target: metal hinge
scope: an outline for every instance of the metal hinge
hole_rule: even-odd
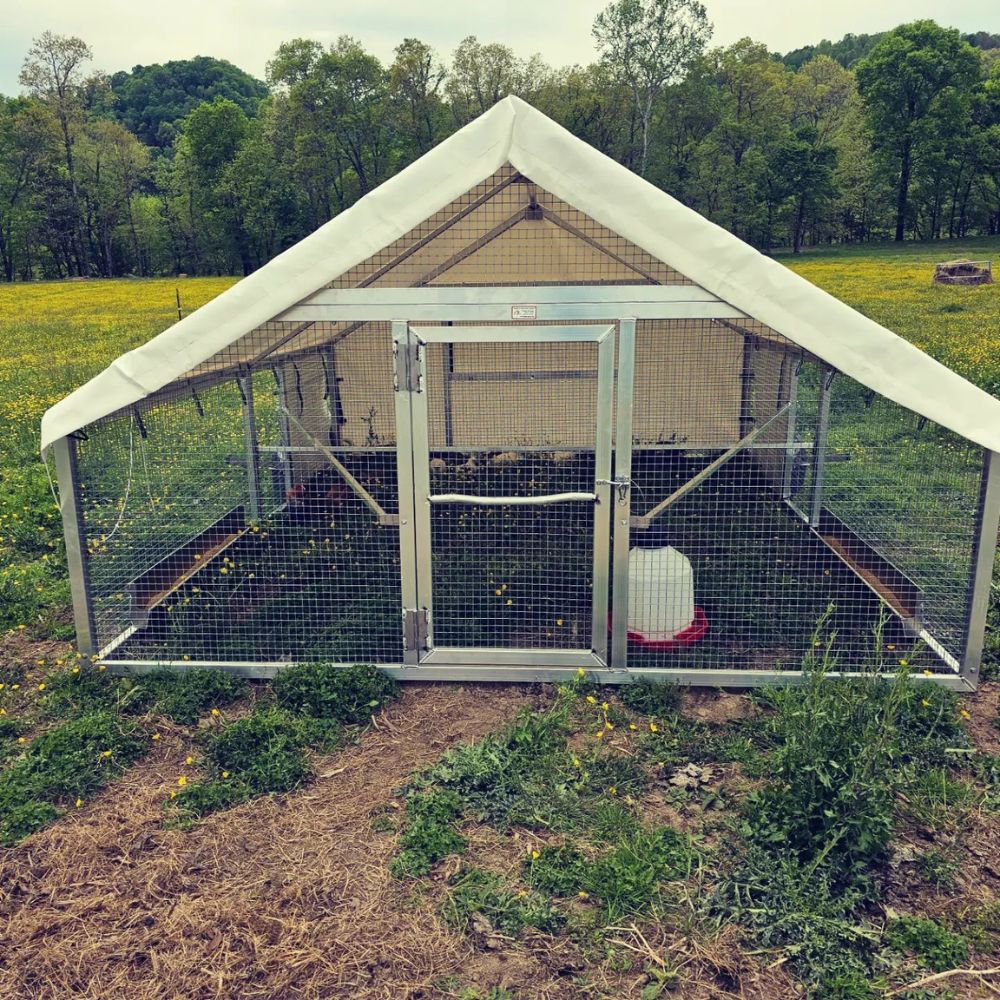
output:
[[[394,391],[420,392],[422,388],[420,373],[420,344],[418,340],[407,344],[396,343],[393,348],[394,360]]]
[[[429,611],[425,608],[403,610],[403,640],[404,650],[425,650],[427,647],[429,631]]]

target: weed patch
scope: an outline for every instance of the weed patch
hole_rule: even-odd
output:
[[[760,947],[784,950],[799,977],[811,987],[814,996],[872,998],[878,995],[868,984],[871,978],[871,967],[881,935],[877,929],[858,918],[855,911],[863,899],[860,890],[836,884],[828,868],[804,865],[793,855],[750,847],[738,871],[719,886],[712,897],[712,906],[718,912],[741,923]],[[846,992],[849,984],[855,993]]]
[[[949,930],[933,920],[921,917],[906,916],[898,918],[890,927],[887,936],[889,944],[898,951],[911,954],[919,966],[937,972],[942,972],[959,966],[968,959],[968,943],[964,937]]]
[[[10,846],[58,817],[63,806],[89,795],[120,774],[144,753],[148,744],[141,726],[109,713],[93,713],[58,725],[34,739],[0,776],[0,843]]]
[[[308,724],[279,708],[268,706],[209,735],[205,742],[205,763],[212,776],[208,781],[188,785],[186,781],[169,802],[175,816],[182,821],[194,819],[260,795],[288,792],[302,785],[310,776],[311,770],[305,751],[315,733]]]
[[[454,830],[453,825],[461,816],[463,805],[461,797],[454,790],[439,789],[413,793],[407,800],[407,827],[400,841],[401,850],[390,866],[392,873],[396,878],[415,877],[428,873],[436,862],[448,855],[461,852],[465,846],[465,839]]]
[[[443,916],[449,925],[465,933],[474,928],[486,932],[495,931],[508,936],[517,936],[526,926],[554,934],[564,925],[566,919],[546,900],[532,893],[514,893],[505,888],[502,879],[495,874],[474,868],[464,868],[450,880],[450,890],[443,909]]]
[[[680,706],[682,690],[677,684],[670,682],[657,682],[646,679],[642,679],[632,684],[623,685],[619,696],[624,705],[634,711],[648,716],[663,717],[675,715]]]
[[[399,688],[394,680],[370,665],[360,665],[347,668],[338,668],[328,664],[303,664],[283,671],[274,679],[273,688],[279,705],[289,710],[318,719],[332,719],[344,724],[361,724],[398,696]]]
[[[667,826],[649,830],[639,829],[626,836],[611,850],[590,860],[575,846],[546,848],[525,862],[525,878],[535,887],[556,896],[580,895],[599,899],[605,919],[610,923],[625,917],[655,912],[661,907],[663,883],[686,876],[694,856],[687,838]]]

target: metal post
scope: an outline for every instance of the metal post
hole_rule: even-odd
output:
[[[741,398],[739,420],[739,437],[743,438],[749,433],[754,422],[752,411],[753,352],[754,348],[754,338],[749,335],[744,335],[741,378]]]
[[[623,319],[619,325],[618,349],[617,411],[615,433],[615,478],[617,486],[614,498],[613,516],[614,520],[612,586],[612,638],[610,663],[613,669],[623,670],[627,668],[628,582],[630,538],[632,441],[633,396],[636,319]]]
[[[815,446],[813,456],[813,479],[809,521],[811,527],[818,527],[822,506],[830,409],[830,392],[835,374],[833,368],[821,372],[819,402]]]
[[[97,631],[94,617],[87,559],[86,536],[78,488],[78,476],[75,439],[63,436],[52,444],[59,490],[59,504],[62,517],[77,643],[80,652],[90,656],[97,651]]]
[[[608,662],[608,612],[611,526],[617,495],[612,483],[612,434],[615,352],[614,326],[608,328],[607,336],[599,342],[597,366],[596,437],[594,454],[595,468],[594,542],[592,576],[592,626],[591,649],[602,662]]]
[[[974,688],[978,682],[993,575],[998,530],[1000,526],[1000,453],[985,450],[975,534],[973,545],[968,603],[968,618],[964,653],[962,657],[961,676]]]
[[[793,364],[793,370],[789,386],[788,399],[789,408],[787,422],[782,488],[782,498],[788,500],[792,495],[793,474],[797,456],[796,444],[799,378],[801,369],[801,361],[797,360]]]
[[[395,389],[395,413],[397,452],[397,477],[399,524],[401,591],[401,625],[404,649],[402,659],[405,664],[417,665],[421,653],[415,630],[410,624],[418,609],[415,523],[414,464],[412,437],[412,395],[407,384],[401,379]],[[393,349],[397,355],[409,349],[409,325],[404,321],[394,321],[392,325]]]
[[[263,505],[260,483],[260,459],[255,415],[252,376],[245,376],[238,379],[242,397],[244,443],[245,445],[250,522],[259,522]]]
[[[282,368],[276,367],[274,373],[278,389],[279,401],[279,431],[280,445],[287,449],[291,444],[290,425],[285,410],[288,405],[285,376]],[[288,492],[292,487],[292,462],[291,453],[286,450],[282,450],[279,455],[282,479],[282,496],[287,496]]]

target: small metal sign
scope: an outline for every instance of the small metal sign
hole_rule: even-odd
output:
[[[536,320],[538,309],[537,305],[520,304],[511,306],[511,320]]]

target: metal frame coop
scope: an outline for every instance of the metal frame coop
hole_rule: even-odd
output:
[[[906,657],[951,687],[974,687],[980,661],[1000,506],[1000,402],[607,159],[519,100],[510,97],[298,245],[105,371],[45,414],[42,446],[55,452],[79,646],[115,669],[206,664],[264,677],[293,662],[375,663],[407,679],[545,679],[583,668],[613,682],[648,676],[738,686],[796,677],[815,642],[826,643],[843,673]]]

